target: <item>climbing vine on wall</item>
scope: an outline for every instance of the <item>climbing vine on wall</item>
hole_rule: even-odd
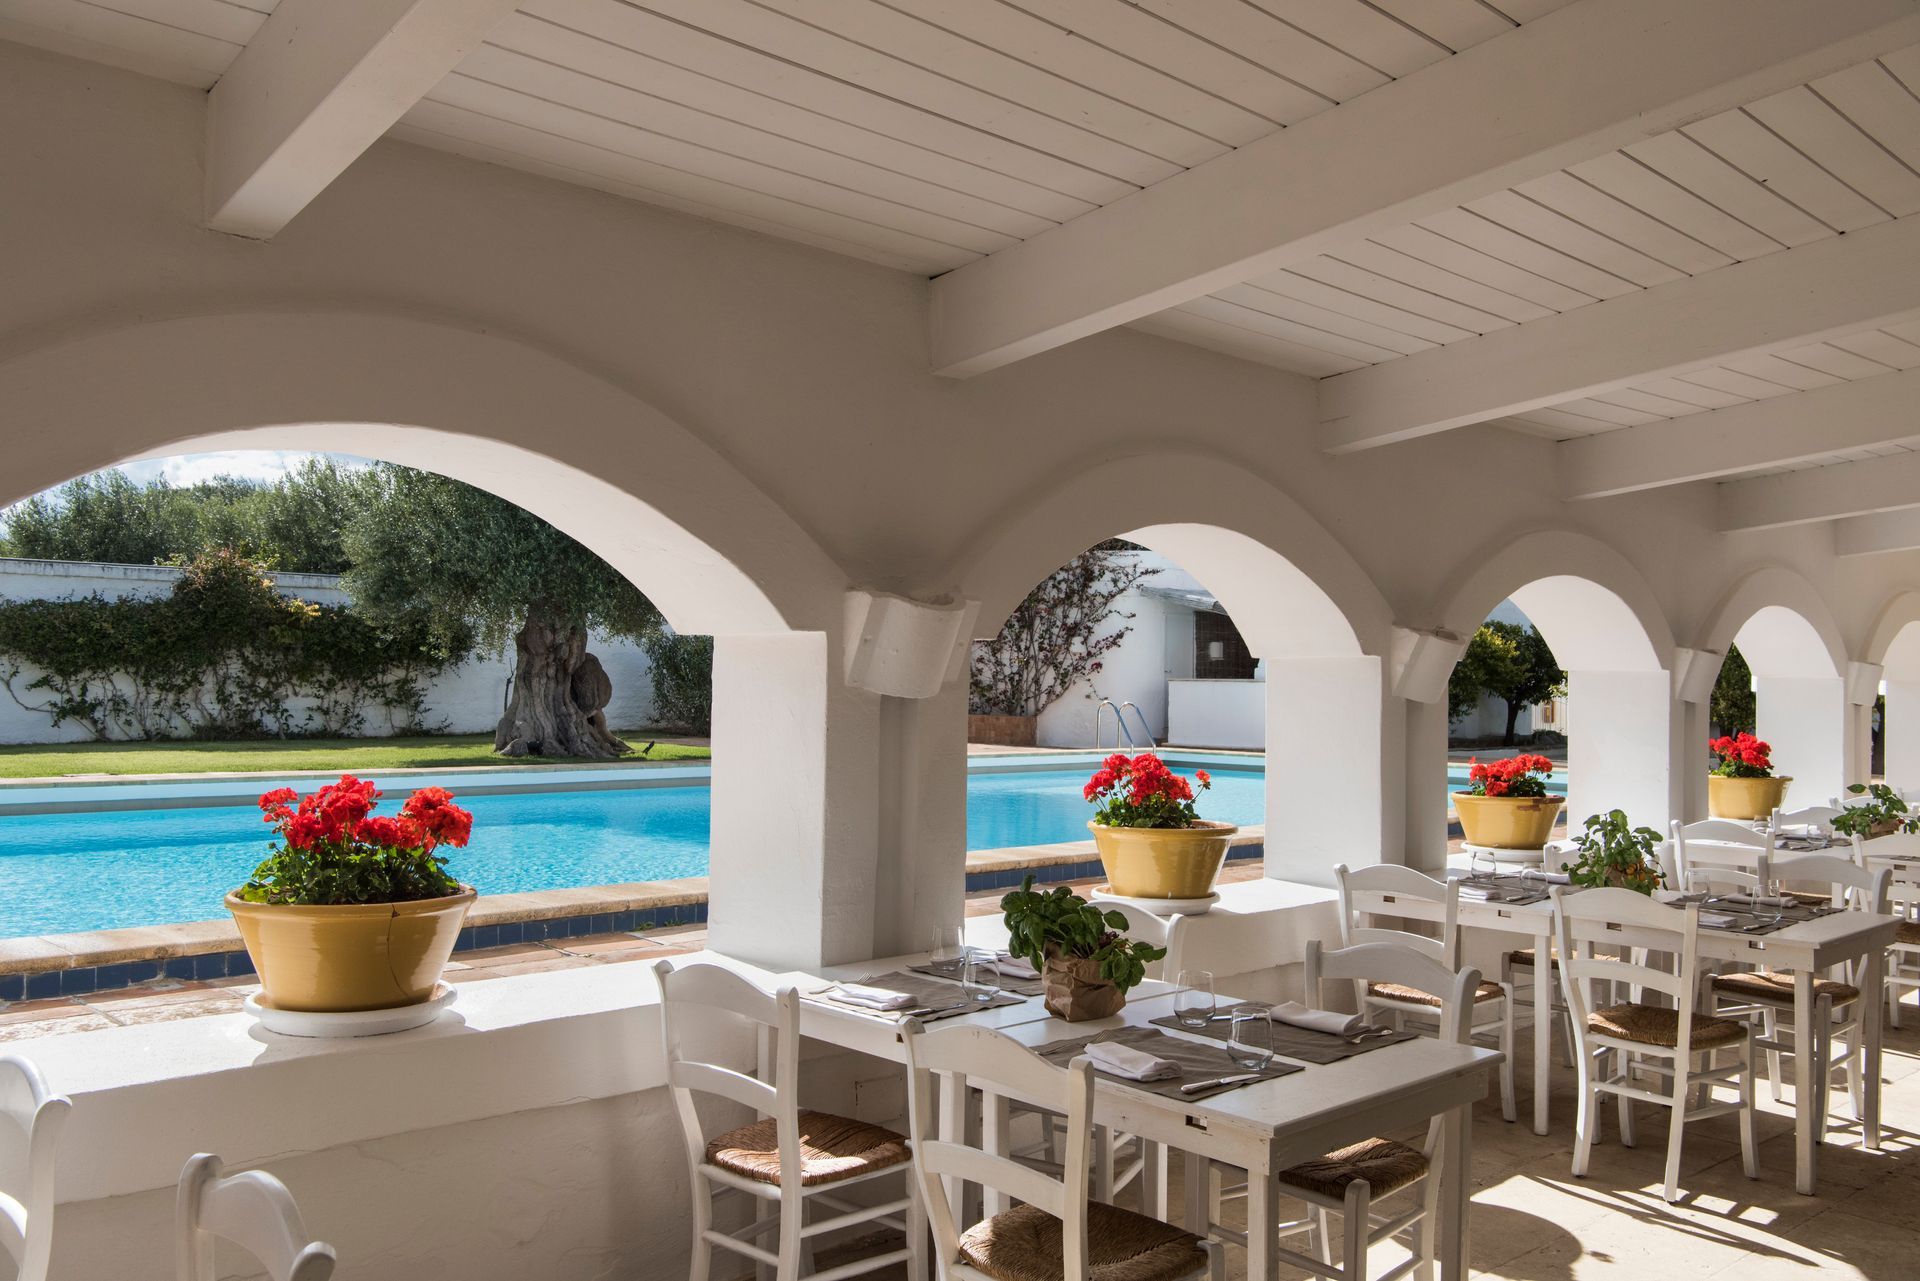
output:
[[[187,562],[168,597],[111,599],[101,596],[0,602],[0,683],[19,706],[48,715],[55,726],[74,721],[97,739],[213,739],[354,735],[364,732],[369,710],[382,715],[392,731],[422,731],[424,685],[435,673],[465,657],[469,643],[428,627],[425,620],[384,619],[376,625],[344,606],[319,605],[282,596],[261,564],[232,551],[215,550]]]

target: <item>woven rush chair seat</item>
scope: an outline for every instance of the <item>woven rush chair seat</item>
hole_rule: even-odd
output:
[[[1903,921],[1898,924],[1896,940],[1898,944],[1920,947],[1920,922],[1912,921]]]
[[[802,1185],[813,1186],[835,1182],[906,1163],[912,1154],[907,1138],[891,1130],[831,1114],[802,1110],[798,1116],[803,1160]],[[764,1118],[714,1137],[706,1147],[707,1162],[737,1175],[768,1184],[780,1183],[780,1159],[775,1119]]]
[[[1678,1043],[1678,1014],[1674,1009],[1635,1003],[1624,1003],[1597,1009],[1588,1015],[1587,1026],[1591,1031],[1617,1039],[1673,1049]],[[1746,1035],[1747,1025],[1741,1022],[1697,1013],[1691,1019],[1691,1044],[1694,1049],[1714,1048],[1738,1043]]]
[[[1281,1171],[1276,1176],[1280,1184],[1334,1199],[1342,1199],[1349,1183],[1362,1179],[1368,1184],[1372,1198],[1376,1199],[1410,1185],[1429,1172],[1429,1161],[1424,1153],[1408,1145],[1384,1138],[1371,1138]]]
[[[1374,982],[1367,985],[1368,996],[1438,1009],[1442,1003],[1439,998],[1414,988],[1392,983]],[[1474,997],[1475,1004],[1499,999],[1504,995],[1499,983],[1483,982],[1477,988]]]
[[[1790,1004],[1794,999],[1795,987],[1794,974],[1768,971],[1737,971],[1715,976],[1712,982],[1716,992],[1743,998]],[[1830,997],[1836,1006],[1859,999],[1859,987],[1841,981],[1815,977],[1812,983],[1813,996],[1817,999],[1823,996]]]
[[[1197,1235],[1157,1220],[1103,1203],[1090,1201],[1087,1205],[1088,1273],[1090,1281],[1164,1281],[1189,1276],[1208,1265]],[[959,1238],[959,1251],[963,1261],[998,1281],[1061,1281],[1064,1276],[1063,1230],[1061,1220],[1023,1203],[974,1225]]]
[[[1531,967],[1535,964],[1536,950],[1532,948],[1510,950],[1507,954],[1507,959],[1512,965],[1517,966]],[[1558,957],[1550,957],[1550,966],[1557,971],[1560,967]]]

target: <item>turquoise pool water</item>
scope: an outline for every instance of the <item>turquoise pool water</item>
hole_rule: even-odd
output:
[[[218,918],[223,893],[243,881],[264,854],[267,832],[250,797],[282,780],[244,784],[195,783],[166,788],[197,803],[179,808],[138,807],[158,789],[153,785],[115,785],[87,791],[99,803],[136,807],[81,813],[7,814],[3,804],[31,799],[15,789],[0,794],[0,938]],[[691,877],[707,872],[710,795],[698,768],[678,768],[672,785],[596,786],[607,774],[546,775],[559,790],[475,794],[473,777],[386,779],[388,813],[409,790],[433,781],[452,787],[476,816],[472,844],[452,854],[452,870],[486,894]],[[1052,769],[1006,758],[977,758],[969,772],[967,805],[969,850],[1085,840],[1088,814],[1080,789],[1096,755],[1047,757]],[[1167,757],[1183,774],[1204,766],[1215,781],[1200,803],[1204,816],[1242,824],[1260,823],[1264,812],[1264,766],[1258,758],[1168,752]],[[38,796],[73,800],[75,789],[43,789]],[[311,788],[313,779],[284,781]],[[1449,787],[1464,786],[1464,770]]]

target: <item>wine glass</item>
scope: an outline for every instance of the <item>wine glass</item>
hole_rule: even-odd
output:
[[[956,925],[941,925],[934,930],[929,967],[943,974],[958,974],[961,968],[964,952],[961,927]]]
[[[1249,1070],[1261,1070],[1267,1067],[1273,1056],[1272,1023],[1269,1010],[1261,1006],[1243,1005],[1232,1010],[1231,1035],[1228,1051],[1236,1065]]]
[[[1214,975],[1210,972],[1202,969],[1182,969],[1177,976],[1178,991],[1175,996],[1174,1011],[1176,1019],[1182,1026],[1196,1029],[1206,1027],[1215,1012]]]
[[[1000,995],[999,978],[996,955],[989,950],[965,948],[963,952],[961,978],[964,994],[971,1000],[983,1003],[990,1002]]]

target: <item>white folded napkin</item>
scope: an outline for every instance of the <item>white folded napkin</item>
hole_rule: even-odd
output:
[[[1177,1078],[1184,1073],[1178,1064],[1124,1044],[1110,1041],[1089,1043],[1084,1049],[1085,1056],[1101,1071],[1135,1081],[1148,1082]]]
[[[1699,915],[1699,924],[1706,928],[1729,928],[1735,923],[1735,918],[1729,915],[1710,911],[1702,911]]]
[[[1294,1001],[1288,1001],[1269,1009],[1269,1020],[1319,1032],[1339,1036],[1352,1036],[1363,1030],[1366,1025],[1363,1017],[1358,1014],[1345,1014],[1331,1011],[1314,1009]]]
[[[870,986],[850,983],[840,983],[826,993],[830,999],[843,1003],[884,1011],[904,1009],[913,1005],[913,998],[907,994]]]
[[[1731,893],[1720,896],[1720,901],[1731,904],[1760,907],[1785,907],[1795,905],[1796,900],[1786,896],[1770,896],[1741,893]]]
[[[1525,880],[1538,880],[1546,884],[1567,886],[1572,884],[1570,874],[1563,872],[1536,872],[1529,870],[1519,873]]]
[[[1005,952],[1001,952],[995,957],[994,968],[1002,977],[1031,979],[1038,976],[1038,970],[1025,958],[1013,956]]]

